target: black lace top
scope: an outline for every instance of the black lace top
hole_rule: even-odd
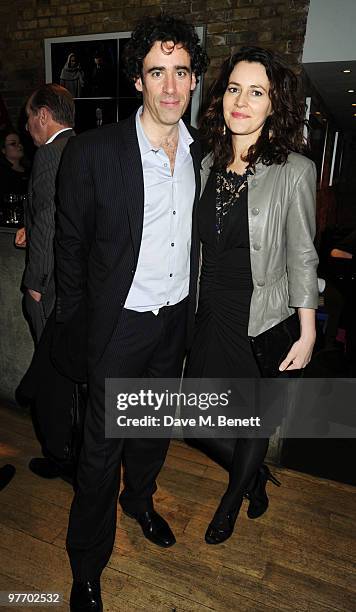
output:
[[[232,207],[238,205],[241,193],[247,189],[247,178],[249,174],[252,174],[251,170],[247,169],[243,175],[239,175],[231,171],[221,171],[216,173],[216,229],[219,236],[223,229],[224,217],[231,211]]]

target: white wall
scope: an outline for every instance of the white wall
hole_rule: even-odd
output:
[[[310,5],[309,9],[306,33],[303,55],[303,63],[338,61],[347,61],[356,60],[356,0],[310,0]]]

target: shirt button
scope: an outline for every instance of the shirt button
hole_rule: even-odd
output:
[[[259,208],[253,208],[252,210],[252,214],[256,216],[257,215],[258,215],[260,211]]]
[[[169,166],[168,165],[167,163],[164,163],[164,166],[165,168]]]
[[[172,277],[174,275],[171,273],[170,272],[169,277]]]
[[[171,303],[168,301],[167,300],[166,305],[169,305]]]
[[[254,243],[253,248],[255,251],[259,251],[261,249],[261,245],[259,244],[255,244]]]
[[[174,247],[174,243],[172,241],[171,246],[172,247]]]
[[[255,179],[254,178],[251,182],[251,184],[253,187],[257,186],[257,180]]]
[[[263,281],[257,281],[257,285],[260,287],[263,287],[265,284],[265,282]]]
[[[173,215],[177,214],[176,213],[175,209],[173,212]]]

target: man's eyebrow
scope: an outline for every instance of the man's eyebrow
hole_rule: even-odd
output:
[[[264,90],[267,94],[267,90],[261,85],[257,84],[252,84],[248,86],[252,88],[260,88]],[[229,81],[228,85],[232,85],[241,86],[241,84],[233,81]]]
[[[163,71],[167,70],[167,67],[165,66],[155,66],[147,70],[147,74],[157,71]],[[184,70],[190,73],[191,72],[191,68],[189,66],[181,65],[177,65],[173,67],[176,70]]]

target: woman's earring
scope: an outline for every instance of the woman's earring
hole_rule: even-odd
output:
[[[225,135],[226,137],[226,125],[224,124],[222,133],[224,137]]]

